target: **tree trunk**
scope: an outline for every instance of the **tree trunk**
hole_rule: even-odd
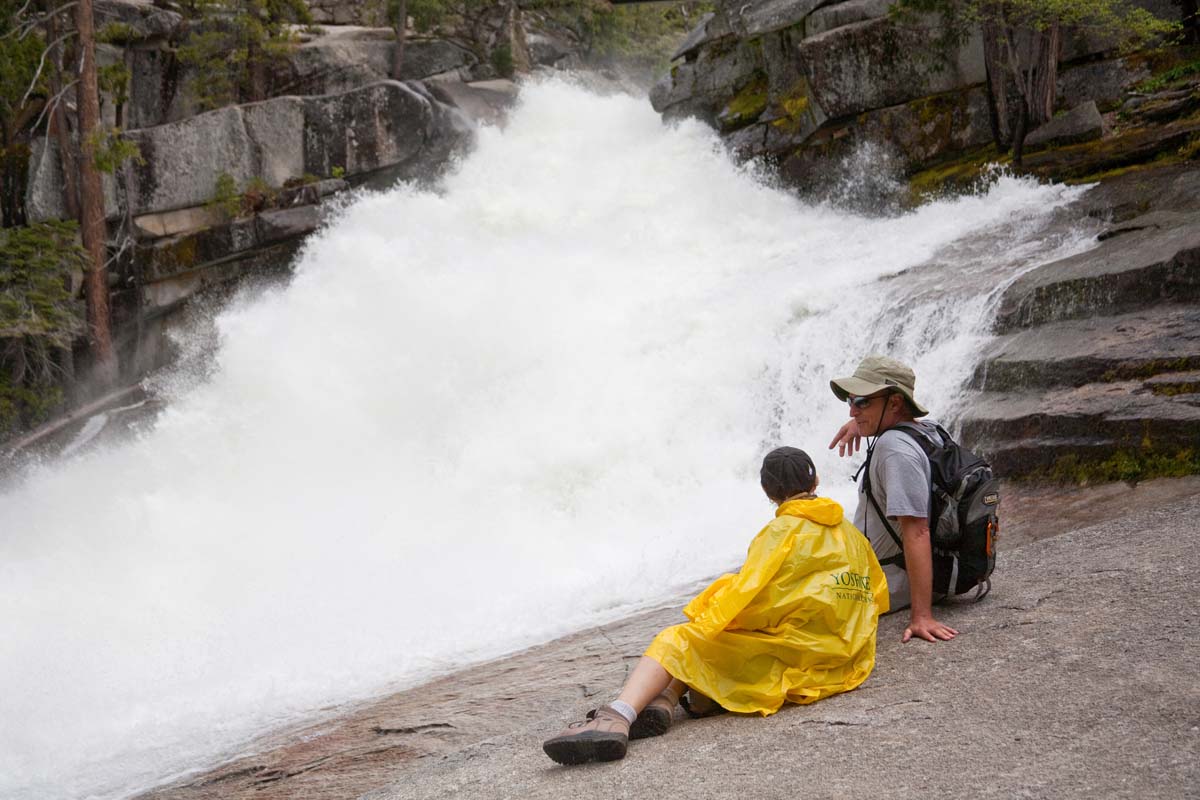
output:
[[[63,184],[63,194],[66,211],[69,218],[80,219],[80,214],[75,149],[65,108],[66,99],[61,94],[63,87],[63,55],[64,45],[59,44],[47,55],[52,64],[49,73],[49,82],[50,96],[58,99],[50,114],[48,134],[53,136],[57,145]],[[59,36],[58,14],[51,14],[47,20],[47,41],[55,41]]]
[[[96,167],[93,149],[94,134],[99,128],[99,96],[95,50],[95,36],[92,0],[77,0],[75,16],[80,54],[79,81],[77,88],[78,133],[80,145],[78,164],[80,199],[80,225],[83,245],[89,256],[90,266],[85,277],[86,306],[92,347],[96,364],[95,377],[104,388],[111,388],[117,380],[117,361],[112,343],[108,297],[109,293],[105,261],[106,231],[104,201],[100,175]]]
[[[1029,131],[1030,115],[1028,103],[1023,95],[1020,99],[1020,108],[1016,128],[1013,134],[1013,165],[1019,169],[1023,166],[1024,145],[1026,136]]]
[[[1029,123],[1035,127],[1048,121],[1053,117],[1057,95],[1058,64],[1062,45],[1061,26],[1056,23],[1049,26],[1046,30],[1035,34],[1033,60],[1029,84],[1032,90],[1029,100]]]
[[[390,9],[395,37],[391,70],[391,77],[395,80],[402,80],[402,69],[403,65],[407,32],[407,0],[392,0],[392,5]]]
[[[266,55],[261,47],[254,42],[250,42],[247,46],[248,90],[248,102],[258,102],[266,99],[267,91],[267,64]]]
[[[1196,0],[1181,0],[1181,15],[1184,32],[1184,40],[1186,44],[1193,45],[1200,44],[1200,2]]]
[[[1001,38],[1004,34],[999,23],[991,19],[985,19],[982,28],[990,122],[994,142],[999,152],[1004,153],[1011,147],[1012,137],[1012,128],[1008,98],[1008,89],[1009,85],[1001,51]]]

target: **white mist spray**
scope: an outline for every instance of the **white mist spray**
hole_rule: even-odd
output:
[[[772,513],[755,482],[764,451],[784,442],[810,450],[833,496],[851,502],[850,465],[832,460],[824,446],[846,414],[828,391],[828,377],[848,370],[866,350],[886,349],[916,362],[920,394],[938,411],[948,411],[983,334],[989,292],[1021,268],[1083,243],[1041,241],[1040,227],[1073,191],[1004,179],[987,196],[934,204],[903,217],[875,221],[801,203],[730,164],[712,133],[698,124],[664,125],[642,98],[594,96],[561,82],[530,86],[506,130],[484,130],[476,149],[435,193],[406,187],[360,198],[306,247],[291,285],[224,313],[212,376],[174,402],[139,440],[33,471],[0,498],[0,793],[15,798],[118,796],[226,753],[251,733],[327,703],[351,699],[601,621],[738,563],[748,541]],[[878,280],[949,252],[947,263],[910,276]]]

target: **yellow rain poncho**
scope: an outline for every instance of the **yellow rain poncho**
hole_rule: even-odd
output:
[[[888,591],[881,568],[865,537],[844,518],[841,505],[826,498],[791,499],[777,508],[776,517],[751,542],[745,563],[738,573],[721,576],[683,609],[690,622],[665,629],[655,638],[646,653],[674,676],[733,712],[769,714],[776,712],[785,701],[804,704],[858,687],[874,669],[878,615],[888,610]]]

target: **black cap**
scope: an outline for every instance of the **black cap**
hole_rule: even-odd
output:
[[[814,464],[806,452],[797,448],[784,446],[773,450],[764,457],[760,473],[760,479],[763,490],[771,500],[777,503],[795,495],[812,491],[816,482],[816,472]]]

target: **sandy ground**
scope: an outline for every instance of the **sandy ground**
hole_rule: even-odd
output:
[[[680,722],[665,737],[635,742],[623,762],[568,768],[556,766],[541,753],[540,741],[613,695],[655,631],[682,619],[677,605],[576,634],[346,711],[334,719],[269,735],[256,744],[256,754],[144,796],[158,798],[468,798],[657,797],[669,792],[691,798],[885,797],[890,798],[1200,798],[1200,612],[1196,608],[1200,477],[1070,490],[1007,487],[1002,546],[995,591],[981,604],[946,608],[941,615],[962,633],[953,643],[899,643],[906,614],[888,615],[881,624],[877,670],[860,689],[805,707],[789,707],[769,718],[731,716]]]

